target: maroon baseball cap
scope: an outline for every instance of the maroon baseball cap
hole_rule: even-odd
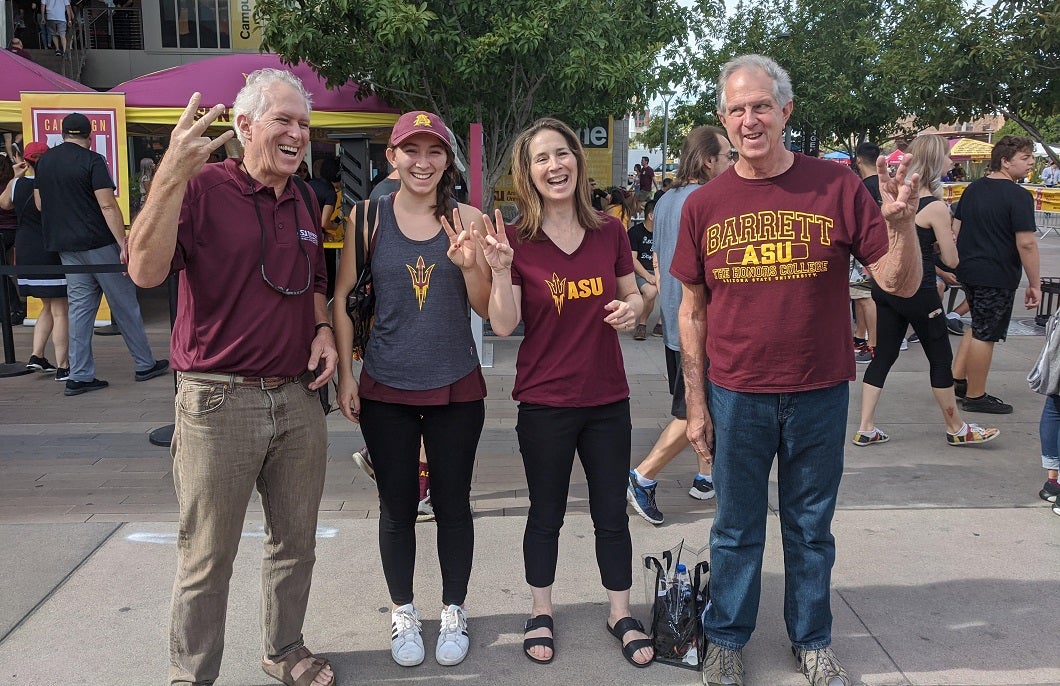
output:
[[[394,125],[390,139],[390,146],[396,146],[411,136],[423,133],[435,136],[448,150],[453,151],[446,125],[438,115],[424,111],[414,111],[403,114]]]
[[[23,158],[31,163],[36,164],[42,155],[49,150],[48,146],[44,143],[35,141],[26,145],[23,154]]]

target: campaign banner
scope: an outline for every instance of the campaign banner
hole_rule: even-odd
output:
[[[52,93],[22,92],[21,97],[23,132],[24,141],[40,141],[52,148],[62,143],[62,121],[69,113],[78,112],[86,116],[93,128],[89,138],[89,148],[103,156],[116,186],[115,195],[125,220],[129,222],[129,174],[124,95],[104,93]]]

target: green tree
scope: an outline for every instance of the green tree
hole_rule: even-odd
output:
[[[883,60],[890,38],[885,16],[896,0],[885,0],[881,3],[865,3],[860,0],[766,0],[754,3],[741,0],[722,22],[707,25],[713,27],[713,45],[705,46],[688,62],[686,72],[695,85],[686,84],[699,98],[693,107],[705,113],[698,119],[705,122],[716,108],[716,80],[722,64],[738,54],[759,53],[775,58],[791,75],[795,96],[795,108],[790,123],[794,141],[800,140],[802,131],[816,131],[824,143],[852,152],[858,142],[868,139],[882,141],[901,131],[903,112],[895,100],[900,85],[884,73]]]
[[[713,108],[705,108],[696,103],[670,103],[667,143],[667,156],[674,158],[679,156],[685,138],[692,129],[705,124],[721,126]],[[659,109],[652,117],[647,127],[637,135],[635,141],[639,146],[650,150],[661,149],[663,140],[663,122],[662,109]]]
[[[1060,115],[1053,115],[1041,118],[1037,123],[1037,128],[1047,142],[1055,144],[1060,142]],[[995,138],[1007,135],[1022,136],[1029,135],[1026,129],[1013,120],[1009,120],[996,132]]]
[[[695,24],[693,13],[671,0],[426,0],[407,2],[400,0],[320,0],[297,2],[286,0],[259,0],[256,11],[264,23],[263,45],[289,61],[306,60],[332,85],[355,80],[365,93],[375,92],[397,107],[438,112],[456,132],[466,153],[466,137],[460,136],[473,121],[484,124],[484,197],[490,198],[497,180],[509,169],[512,143],[519,132],[541,115],[558,115],[577,128],[605,115],[623,116],[654,87],[657,75],[653,64],[661,49],[675,50],[675,40]]]
[[[943,44],[944,59],[924,64],[920,70],[919,93],[923,98],[914,111],[921,122],[950,122],[998,113],[1019,125],[1037,142],[1046,142],[1038,124],[1051,116],[1060,114],[1060,85],[1056,82],[1060,71],[1060,4],[1052,0],[1000,0],[993,6],[979,4],[965,11],[964,20],[955,28],[949,41]]]

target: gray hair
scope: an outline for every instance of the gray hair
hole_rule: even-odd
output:
[[[793,100],[793,91],[789,74],[777,62],[766,56],[754,54],[748,54],[734,57],[722,67],[717,84],[717,91],[718,113],[724,116],[726,107],[725,90],[729,78],[736,72],[740,70],[756,70],[762,72],[773,81],[773,96],[778,106],[782,107],[788,102]]]
[[[257,121],[268,108],[270,104],[268,94],[269,88],[278,83],[284,83],[292,87],[304,98],[307,110],[311,112],[312,97],[305,88],[301,80],[290,71],[271,68],[265,68],[254,71],[247,76],[246,84],[237,94],[233,105],[231,121],[239,142],[245,144],[244,137],[237,124],[238,117],[245,114],[251,122]]]

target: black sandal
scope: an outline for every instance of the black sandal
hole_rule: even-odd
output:
[[[554,642],[553,618],[549,615],[543,614],[528,619],[524,626],[524,634],[537,629],[546,628],[553,632],[553,636],[543,636],[532,638],[524,638],[523,645],[524,654],[532,661],[539,664],[548,664],[552,662],[556,654]],[[542,646],[552,649],[552,655],[547,659],[540,659],[535,657],[528,652],[531,647]]]
[[[640,663],[633,659],[634,654],[642,648],[652,648],[652,640],[648,638],[631,640],[628,644],[623,642],[624,635],[633,630],[645,633],[644,627],[640,621],[630,617],[621,618],[613,627],[608,625],[608,631],[622,643],[622,653],[627,662],[638,668],[645,668],[651,665],[654,660],[654,654],[648,662]]]

